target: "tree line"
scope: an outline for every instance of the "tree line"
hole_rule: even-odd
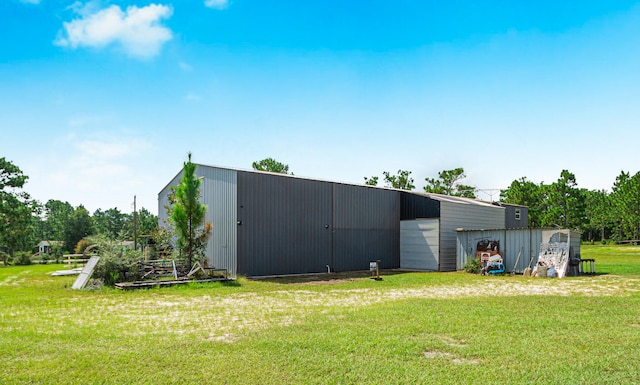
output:
[[[43,204],[34,199],[23,189],[28,178],[19,167],[2,157],[0,161],[0,254],[6,266],[7,256],[13,259],[16,251],[33,253],[37,244],[41,241],[49,241],[52,248],[52,254],[60,255],[64,253],[83,252],[82,240],[89,236],[101,236],[111,240],[133,240],[135,220],[139,234],[149,234],[157,228],[157,217],[143,207],[135,213],[122,213],[116,208],[105,210],[97,209],[91,214],[82,204],[74,208],[69,202],[52,199]]]
[[[616,178],[610,192],[604,189],[594,190],[579,188],[574,174],[567,170],[562,170],[559,178],[554,182],[549,184],[532,182],[525,177],[513,181],[507,189],[501,191],[501,198],[503,202],[529,206],[529,226],[534,227],[560,227],[574,229],[582,232],[585,240],[594,241],[615,240],[613,241],[640,240],[640,172],[632,174],[623,170]]]
[[[91,213],[82,205],[74,207],[67,202],[52,199],[43,204],[32,198],[23,188],[29,178],[16,165],[2,157],[0,161],[0,256],[6,264],[7,257],[13,258],[16,251],[35,252],[35,246],[41,241],[49,241],[54,254],[81,252],[86,244],[81,243],[89,236],[100,236],[110,240],[132,240],[134,231],[134,222],[137,222],[138,234],[149,234],[157,230],[157,217],[144,208],[134,213],[122,213],[116,208],[104,210],[98,209]],[[633,174],[623,171],[617,176],[610,191],[579,188],[575,175],[567,170],[562,170],[558,179],[551,183],[536,183],[524,177],[515,180],[505,189],[500,191],[500,202],[528,206],[529,227],[558,227],[574,229],[583,233],[583,239],[593,241],[616,240],[640,240],[640,172]],[[463,167],[440,171],[437,178],[425,178],[424,192],[475,198],[477,188],[462,183],[466,176]],[[395,174],[384,170],[382,181],[386,187],[411,190],[416,188],[411,171],[399,170]],[[270,158],[252,163],[254,170],[289,174],[289,166]],[[365,185],[378,185],[380,177],[374,176],[364,178]]]

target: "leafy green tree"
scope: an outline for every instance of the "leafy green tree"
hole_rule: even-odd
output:
[[[69,221],[74,211],[73,206],[69,203],[51,199],[44,204],[44,216],[42,236],[42,240],[49,240],[62,241],[64,238],[64,233],[66,225]]]
[[[632,239],[636,240],[640,238],[639,234],[640,230],[640,171],[634,175],[623,171],[616,179],[613,187],[612,196],[617,215],[617,221],[619,222],[618,237],[620,240],[625,239]]]
[[[147,236],[152,235],[158,226],[158,217],[143,207],[137,211],[137,219],[135,217],[135,213],[125,214],[125,219],[123,227],[119,237],[123,239],[133,240],[134,236],[134,222],[137,220],[137,233],[138,237],[143,235]],[[140,244],[140,240],[138,240],[138,244]]]
[[[38,213],[39,205],[36,201],[32,200],[28,193],[21,191],[28,178],[16,165],[2,157],[0,160],[0,245],[4,245],[8,251],[10,257],[14,258],[14,251],[21,247],[24,250],[30,250],[34,239],[36,219],[33,213]],[[6,254],[3,253],[3,262],[6,267]]]
[[[588,221],[583,225],[583,229],[586,233],[586,239],[590,241],[597,240],[604,240],[607,236],[606,232],[608,224],[611,222],[612,208],[612,197],[604,190],[586,190],[582,192],[586,196],[585,203],[585,213]]]
[[[64,242],[64,247],[67,252],[72,252],[75,248],[78,242],[85,237],[93,234],[93,224],[92,219],[87,209],[83,205],[79,205],[74,211],[65,227]]]
[[[542,219],[542,226],[559,226],[565,228],[571,228],[580,229],[585,220],[585,197],[581,190],[577,188],[577,184],[575,175],[567,170],[562,170],[560,177],[557,181],[546,187],[543,192],[545,200],[546,210]]]
[[[25,198],[27,194],[18,196],[10,194],[2,194],[0,197],[0,245],[4,245],[8,250],[9,256],[13,259],[15,250],[30,250],[35,244],[35,230],[37,218],[32,214],[37,210],[37,202]],[[3,261],[6,266],[6,260],[3,253]]]
[[[178,185],[175,188],[173,192],[174,197],[169,200],[174,202],[169,213],[169,217],[174,228],[177,239],[177,247],[181,256],[187,258],[189,266],[193,265],[194,260],[201,260],[204,255],[204,248],[212,229],[211,223],[205,223],[205,216],[207,209],[206,205],[199,202],[201,180],[197,177],[195,173],[197,166],[191,162],[191,153],[188,153],[188,161],[184,163],[183,174]]]
[[[378,185],[378,180],[379,180],[378,176],[373,176],[370,178],[364,177],[365,183],[365,185],[376,186]]]
[[[24,185],[28,179],[28,176],[24,175],[20,168],[15,165],[10,161],[6,160],[4,156],[0,160],[0,190],[4,195],[9,193],[8,188],[22,189]]]
[[[124,239],[129,238],[125,231],[125,224],[127,220],[127,214],[122,213],[116,208],[112,208],[104,211],[97,209],[93,214],[92,219],[95,234],[104,235],[108,240]]]
[[[404,190],[412,190],[416,187],[413,184],[414,180],[410,177],[411,171],[403,170],[398,170],[397,175],[391,175],[390,172],[384,171],[383,173],[385,182],[387,187],[391,187]]]
[[[137,220],[138,234],[144,235],[148,235],[152,234],[154,230],[158,227],[158,217],[143,207],[138,211]],[[133,223],[133,212],[128,216],[126,224],[126,228],[132,233]]]
[[[542,191],[542,185],[538,185],[524,177],[513,181],[508,188],[500,191],[500,198],[502,202],[518,205],[527,206],[529,210],[528,213],[528,226],[531,227],[540,226],[543,213],[543,204],[542,200],[543,196]]]
[[[267,158],[260,161],[252,162],[252,168],[257,171],[262,171],[278,173],[289,174],[289,166],[280,162],[279,162],[272,158]]]
[[[440,172],[438,179],[432,178],[424,178],[427,183],[423,190],[428,193],[434,193],[455,196],[461,196],[471,198],[475,198],[475,188],[471,186],[461,184],[458,182],[466,177],[463,168],[458,168],[451,170],[444,170]]]

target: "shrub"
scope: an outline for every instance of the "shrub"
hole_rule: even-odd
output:
[[[16,253],[13,260],[14,265],[30,265],[32,262],[30,258],[30,254],[27,252],[16,252]]]
[[[89,240],[85,239],[82,239],[78,241],[74,249],[74,253],[78,254],[82,254],[86,248],[92,245],[94,243]]]
[[[469,260],[464,264],[464,269],[467,273],[478,274],[480,273],[482,267],[481,264],[481,260],[478,258],[473,258]]]
[[[46,253],[40,255],[40,264],[47,264],[49,260],[53,259],[52,258],[52,256]]]
[[[93,277],[97,279],[101,279],[105,285],[112,286],[117,282],[132,281],[136,279],[139,274],[139,263],[142,259],[142,253],[136,250],[127,250],[123,253],[121,247],[108,242],[106,243],[100,243],[99,250],[100,259],[93,273]]]

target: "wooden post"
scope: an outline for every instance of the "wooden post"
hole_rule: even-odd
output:
[[[136,197],[134,194],[134,201],[133,206],[134,204],[133,220],[134,240],[134,250],[137,250],[137,214],[136,201]]]

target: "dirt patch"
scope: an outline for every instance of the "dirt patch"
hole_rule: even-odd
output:
[[[425,351],[424,356],[430,359],[440,358],[444,358],[449,359],[451,363],[456,364],[475,365],[479,364],[479,360],[475,359],[469,359],[457,357],[452,354],[447,352],[435,351]]]
[[[66,310],[56,316],[68,326],[87,326],[99,323],[98,314],[115,314],[124,323],[137,325],[132,333],[160,334],[172,333],[226,343],[236,341],[249,331],[261,330],[275,326],[292,326],[304,322],[307,314],[333,314],[335,308],[359,309],[368,306],[408,299],[451,299],[460,298],[520,296],[627,296],[640,289],[640,280],[610,276],[579,279],[489,279],[467,284],[385,288],[379,287],[352,289],[330,288],[326,290],[311,290],[297,287],[292,289],[253,293],[234,293],[221,296],[206,294],[186,297],[179,292],[151,293],[147,296],[124,296],[116,298],[70,297],[62,308]],[[466,347],[465,341],[442,335],[433,335],[445,346],[457,349]],[[330,285],[355,279],[351,277],[343,277],[336,280],[315,281],[306,285]],[[19,277],[11,277],[11,284]],[[639,327],[636,323],[630,327]]]
[[[321,286],[332,285],[350,282],[355,282],[358,280],[356,279],[349,278],[345,278],[343,279],[320,280],[319,280],[303,282],[299,282],[288,284],[291,286]]]
[[[209,340],[217,342],[228,343],[230,344],[236,342],[238,338],[232,334],[226,333],[225,334],[216,336],[209,336]]]
[[[463,342],[465,341],[459,341],[455,339],[445,335],[439,335],[441,336],[437,336],[443,343],[451,347],[462,348],[466,347],[467,345]]]

